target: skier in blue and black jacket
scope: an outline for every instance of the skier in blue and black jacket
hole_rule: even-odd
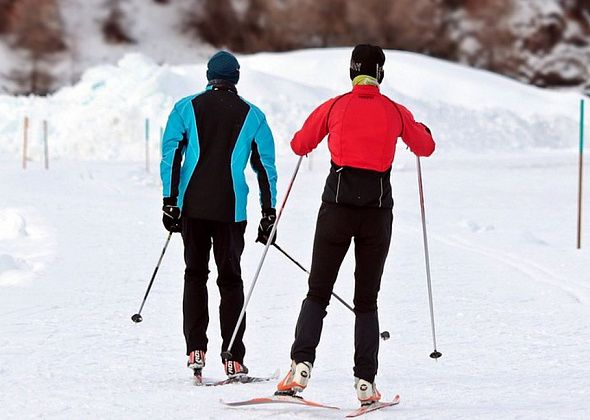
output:
[[[244,173],[248,160],[256,173],[259,185],[262,216],[258,229],[257,241],[266,244],[276,218],[276,185],[275,150],[273,137],[263,112],[257,107],[238,96],[236,86],[239,79],[239,63],[233,55],[221,50],[209,60],[207,67],[208,84],[204,92],[179,100],[170,114],[162,141],[161,177],[163,185],[163,224],[169,232],[182,232],[186,265],[183,302],[183,326],[189,360],[187,365],[194,370],[196,379],[200,382],[208,341],[206,333],[209,320],[207,286],[209,257],[212,246],[218,273],[217,285],[220,291],[220,319],[223,350],[227,348],[244,302],[244,296],[240,260],[244,247],[244,238],[248,189]],[[245,351],[243,336],[246,322],[244,317],[232,348],[232,360],[224,360],[225,373],[231,378],[249,373],[243,362]]]

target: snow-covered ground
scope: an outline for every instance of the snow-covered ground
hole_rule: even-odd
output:
[[[330,306],[311,384],[304,393],[308,398],[343,407],[342,413],[287,405],[234,409],[222,407],[218,399],[235,400],[273,392],[273,383],[195,389],[185,363],[181,318],[183,261],[180,236],[174,236],[138,325],[132,323],[166,236],[160,221],[161,190],[154,161],[148,174],[143,161],[143,117],[151,117],[154,128],[161,124],[174,99],[203,87],[205,66],[161,67],[140,56],[128,56],[120,65],[92,69],[78,86],[63,90],[49,99],[0,97],[0,180],[0,408],[1,418],[340,418],[356,405],[352,379],[353,315],[335,299]],[[582,250],[575,250],[577,154],[577,111],[579,96],[526,87],[496,76],[405,53],[388,52],[385,92],[415,110],[416,117],[431,126],[438,142],[437,153],[423,162],[438,347],[444,356],[436,362],[428,357],[432,349],[414,157],[400,144],[394,165],[394,235],[379,298],[381,329],[390,331],[392,339],[382,343],[377,383],[386,400],[399,392],[403,402],[397,407],[369,415],[375,418],[578,418],[590,418],[590,365],[586,353],[590,335],[590,237],[585,230]],[[265,109],[276,136],[281,198],[297,160],[288,149],[289,137],[316,104],[348,88],[346,49],[243,56],[240,93]],[[306,275],[276,251],[270,251],[249,307],[246,363],[255,375],[287,370],[295,321],[306,290]],[[315,218],[328,165],[325,143],[303,164],[279,228],[278,244],[309,267]],[[19,159],[20,118],[25,112],[37,121],[44,116],[51,118],[51,170],[43,170],[38,138],[32,135],[29,169],[22,171]],[[248,173],[252,188],[243,265],[245,286],[249,287],[263,248],[254,243],[258,214],[254,176]],[[218,295],[213,264],[210,285],[210,347],[206,376],[222,378],[223,371],[219,358]],[[351,302],[353,261],[347,257],[334,292]]]

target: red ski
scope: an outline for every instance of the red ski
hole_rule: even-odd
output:
[[[386,402],[375,402],[369,405],[363,406],[358,409],[351,412],[346,416],[348,418],[360,416],[373,411],[392,406],[399,404],[400,400],[400,396],[396,395],[392,401]]]
[[[334,409],[339,410],[339,407],[331,406],[304,399],[304,398],[298,396],[282,395],[271,395],[273,396],[254,398],[248,400],[232,402],[227,402],[220,400],[221,403],[227,406],[234,407],[265,404],[293,404],[302,405],[319,408]]]

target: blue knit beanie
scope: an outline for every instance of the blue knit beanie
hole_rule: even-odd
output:
[[[240,76],[239,72],[240,66],[234,55],[226,51],[219,51],[209,59],[207,66],[207,77],[208,81],[220,79],[229,81],[236,85]]]

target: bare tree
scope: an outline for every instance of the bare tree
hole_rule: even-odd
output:
[[[28,68],[20,69],[13,73],[12,77],[21,87],[24,93],[48,94],[52,88],[53,77],[51,71],[52,60],[55,54],[65,50],[65,44],[63,40],[63,24],[56,0],[20,0],[14,4],[11,16],[11,29],[14,39],[14,46],[23,50],[28,63]]]
[[[0,34],[7,32],[9,29],[9,25],[10,21],[9,18],[11,16],[13,7],[16,0],[0,0]]]
[[[194,2],[195,6],[187,13],[184,24],[185,29],[198,35],[208,42],[214,45],[227,46],[240,51],[245,50],[244,33],[243,28],[244,24],[240,21],[234,8],[230,0],[204,0]]]
[[[136,41],[129,34],[126,29],[127,25],[125,23],[125,16],[121,8],[121,0],[107,0],[106,5],[109,11],[109,13],[103,23],[102,28],[103,35],[106,41],[112,44],[134,44]]]

